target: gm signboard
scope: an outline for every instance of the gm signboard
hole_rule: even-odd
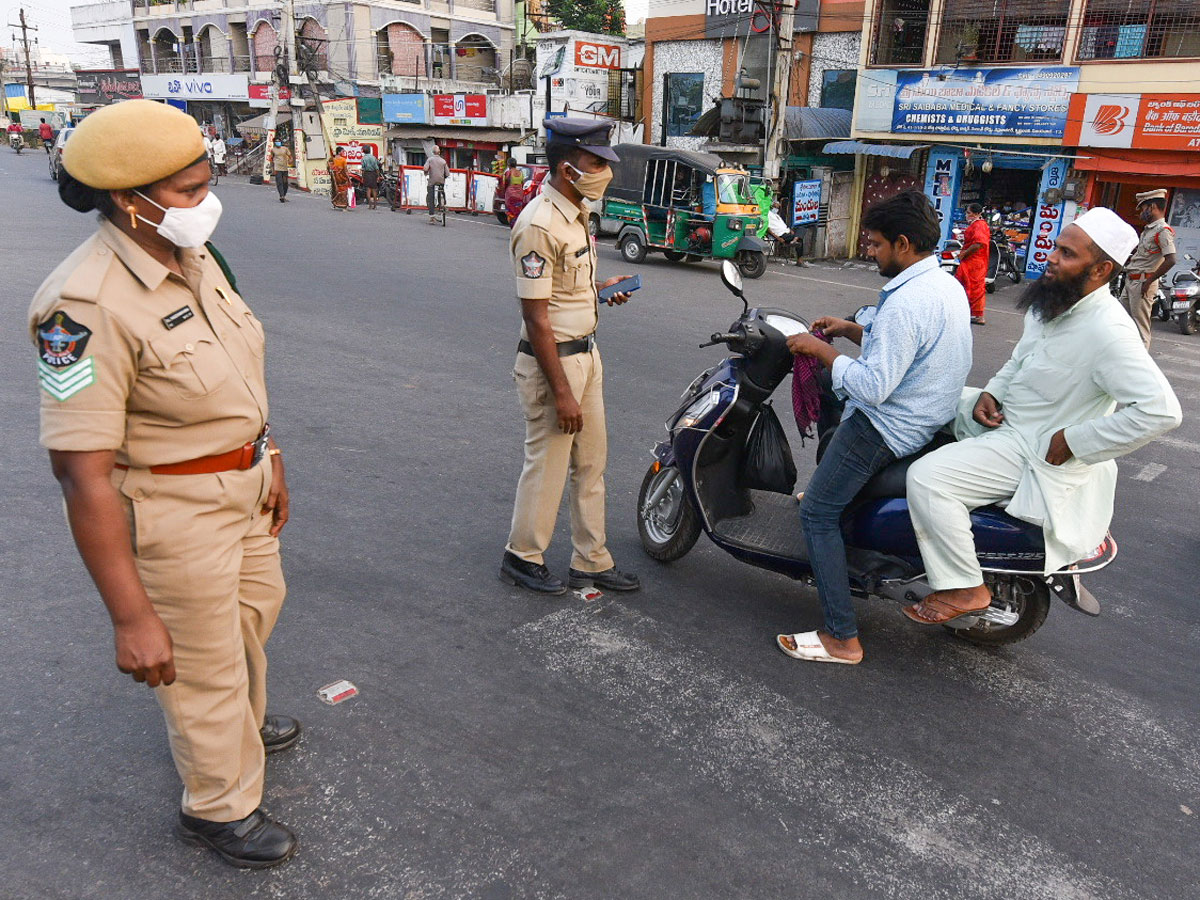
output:
[[[424,124],[428,122],[425,94],[395,94],[383,93],[382,98],[383,120],[388,123],[417,124]]]

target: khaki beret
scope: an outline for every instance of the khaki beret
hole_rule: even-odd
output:
[[[1135,199],[1138,205],[1146,201],[1160,199],[1166,201],[1169,192],[1165,189],[1155,189],[1135,194]]]
[[[120,190],[148,185],[181,171],[205,156],[203,136],[195,119],[170,105],[150,100],[139,99],[119,102],[87,115],[73,132],[63,149],[62,164],[71,176],[87,186],[101,190]]]

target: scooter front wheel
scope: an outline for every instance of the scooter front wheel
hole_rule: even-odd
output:
[[[958,637],[976,645],[993,647],[1017,643],[1029,637],[1043,625],[1048,614],[1050,605],[1050,592],[1044,580],[1034,575],[1010,575],[985,573],[985,583],[992,594],[991,608],[1006,613],[1014,620],[1009,624],[981,620],[967,629],[944,626]]]
[[[655,462],[643,480],[637,499],[638,530],[645,552],[652,558],[662,562],[670,562],[685,556],[698,540],[701,529],[696,512],[686,494],[678,469]]]

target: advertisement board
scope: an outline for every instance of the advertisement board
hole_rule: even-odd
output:
[[[1200,151],[1200,94],[1076,94],[1072,97],[1065,143],[1076,146],[1133,149],[1184,150]]]
[[[323,126],[332,143],[339,145],[347,145],[353,141],[383,143],[383,126],[379,124],[364,124],[359,122],[357,101],[354,97],[322,101],[321,114]]]
[[[382,97],[383,105],[383,120],[388,123],[422,124],[427,123],[428,119],[426,111],[426,99],[424,94],[413,93],[407,94],[398,94],[384,93]]]
[[[619,69],[621,65],[621,48],[616,45],[597,43],[575,39],[575,68],[592,69]]]
[[[748,35],[778,33],[781,27],[783,12],[783,5],[772,0],[704,0],[705,18],[705,37],[710,38],[739,38],[744,40]],[[821,0],[795,0],[794,33],[816,31]]]
[[[445,94],[441,95],[433,95],[433,124],[483,126],[488,125],[487,106],[487,96],[480,94]]]
[[[897,74],[891,132],[899,134],[952,134],[1062,138],[1066,128],[1071,96],[1078,86],[1080,70],[1076,67],[1048,66],[986,69],[922,70],[901,70]]]
[[[250,83],[248,87],[248,105],[255,108],[270,108],[272,102],[271,97],[272,84],[258,84]],[[278,95],[280,101],[286,105],[292,95],[289,86],[281,86]]]
[[[792,226],[814,225],[818,222],[822,183],[820,179],[795,182],[793,191],[792,216]]]
[[[1068,160],[1056,157],[1044,168],[1039,188],[1026,269],[1026,277],[1033,279],[1038,278],[1043,274],[1050,255],[1054,251],[1055,242],[1067,219],[1073,220],[1076,203],[1065,201],[1054,204],[1046,203],[1043,198],[1048,190],[1062,187],[1066,179]]]
[[[249,75],[245,73],[208,73],[191,75],[163,75],[143,74],[141,78],[143,94],[146,98],[189,101],[202,100],[236,100],[247,101],[249,97]]]
[[[958,152],[953,150],[935,150],[930,151],[928,160],[925,193],[936,211],[940,225],[940,233],[939,248],[949,238],[953,220],[953,213],[960,186],[962,167]]]
[[[141,73],[136,69],[107,69],[103,70],[77,70],[77,88],[81,105],[104,105],[128,99],[138,99],[142,97]]]

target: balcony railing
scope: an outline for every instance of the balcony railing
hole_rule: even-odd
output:
[[[218,73],[222,74],[246,72],[251,72],[250,56],[235,56],[232,61],[225,57],[198,60],[190,55],[161,57],[155,60],[148,57],[142,59],[140,69],[143,74],[187,74]]]

